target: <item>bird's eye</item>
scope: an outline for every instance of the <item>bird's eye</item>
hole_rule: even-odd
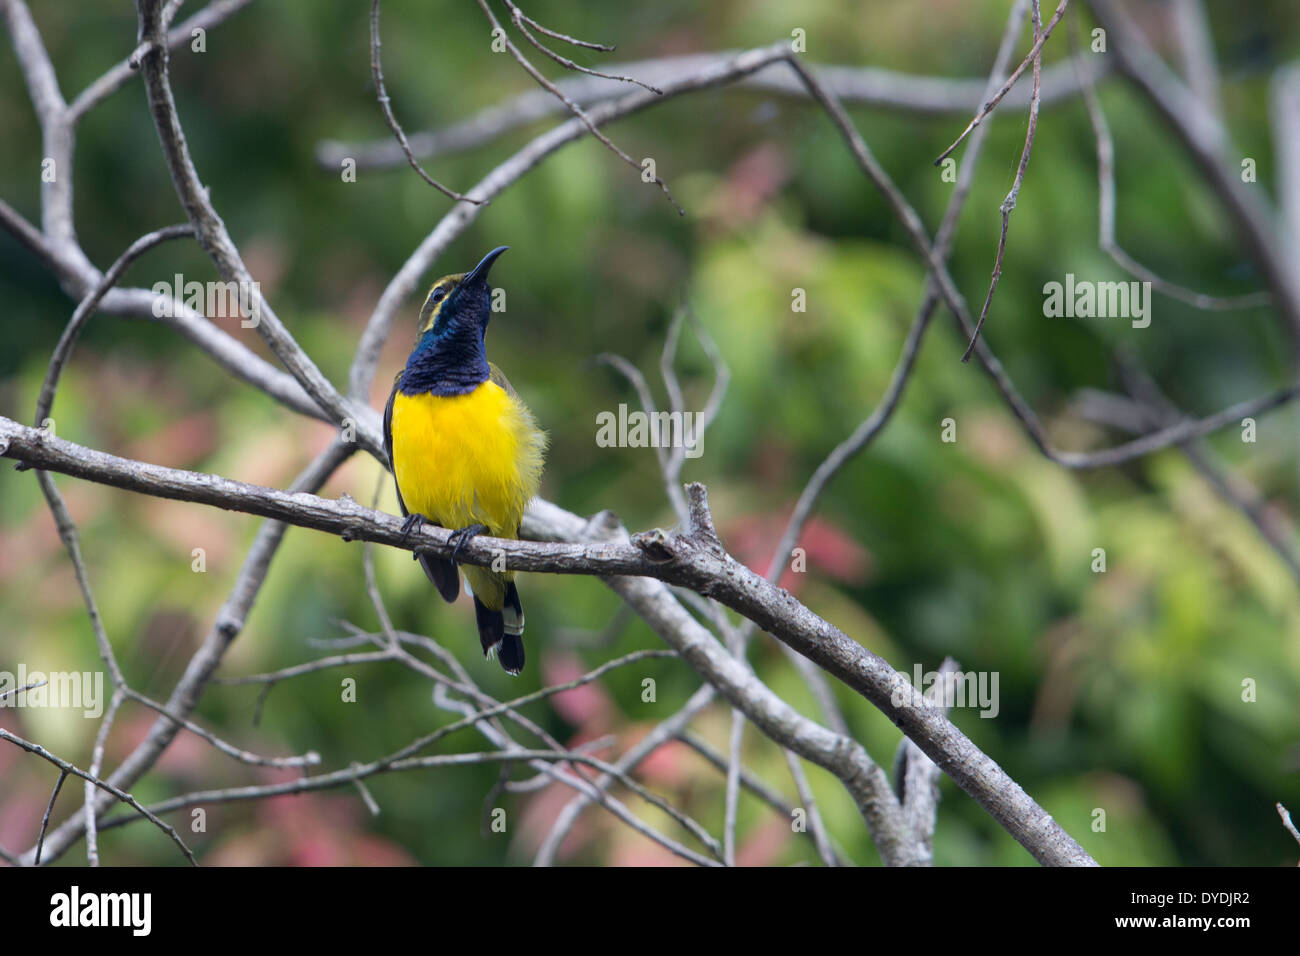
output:
[[[441,287],[434,290],[430,297],[432,302],[436,303],[444,299],[447,293],[446,289]]]

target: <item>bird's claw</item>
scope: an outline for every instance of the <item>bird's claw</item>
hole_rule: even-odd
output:
[[[412,513],[407,515],[402,524],[401,529],[401,536],[400,540],[405,543],[412,533],[419,531],[427,519],[422,514],[416,513]]]
[[[474,524],[453,531],[448,540],[450,544],[454,542],[451,560],[456,561],[463,546],[472,538],[487,531],[487,527],[482,524]]]

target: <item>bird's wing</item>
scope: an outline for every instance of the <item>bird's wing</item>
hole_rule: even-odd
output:
[[[389,469],[395,475],[395,466],[393,462],[393,447],[391,426],[394,403],[402,373],[400,371],[395,378],[394,383],[386,404],[383,417],[383,427],[384,449],[388,459]],[[408,513],[399,488],[395,479],[395,484],[400,510],[405,517]]]

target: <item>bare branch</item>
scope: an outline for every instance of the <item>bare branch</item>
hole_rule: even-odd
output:
[[[873,67],[819,64],[809,67],[844,103],[924,115],[968,114],[979,109],[992,94],[984,79],[910,75]],[[567,108],[544,90],[529,90],[441,129],[410,134],[409,141],[416,158],[426,159],[479,148],[520,127],[566,114]],[[734,60],[740,50],[676,56],[613,65],[610,70],[644,78],[659,88]],[[354,159],[358,169],[391,168],[407,164],[404,153],[391,138],[366,142],[321,141],[315,149],[319,167],[335,172],[344,158]],[[764,71],[737,79],[736,88],[793,99],[808,100],[809,92],[799,80],[783,71]],[[586,108],[624,93],[624,83],[595,78],[568,77],[554,84],[572,100]],[[1079,81],[1069,63],[1047,66],[1042,70],[1041,106],[1056,105],[1079,94]],[[1028,107],[1030,93],[1016,85],[1004,99],[1006,107]],[[1108,75],[1111,66],[1105,57],[1088,60],[1089,77],[1095,80]]]
[[[432,178],[422,167],[413,154],[405,133],[394,115],[384,81],[380,51],[381,42],[379,24],[380,0],[371,0],[370,31],[371,70],[376,90],[376,96],[385,120],[413,170],[428,184],[446,196],[456,201],[464,201],[478,205],[487,201],[471,198],[448,188]]]
[[[613,769],[606,762],[574,750],[537,750],[516,747],[505,751],[463,753],[414,757],[383,766],[376,762],[356,764],[344,770],[273,784],[194,792],[159,802],[146,810],[152,817],[192,805],[262,799],[273,796],[310,792],[350,784],[378,773],[517,762],[542,763],[570,762],[600,769]],[[661,835],[657,841],[689,861],[702,866],[718,866],[717,861],[701,855]],[[136,817],[120,816],[103,821],[100,829],[108,829],[133,822]],[[641,833],[653,832],[624,808],[625,820]],[[578,789],[590,787],[584,780],[564,775],[563,782]],[[8,736],[1,728],[0,736]]]
[[[1300,832],[1292,820],[1290,813],[1279,801],[1275,806],[1285,828],[1295,839],[1300,845]],[[1300,862],[1296,865],[1300,866]]]
[[[69,773],[68,769],[61,769],[60,774],[57,781],[43,817],[36,847],[34,865],[40,866],[45,837],[54,804]]]
[[[59,768],[64,776],[71,774],[83,779],[128,805],[140,815],[147,819],[170,837],[182,851],[192,865],[198,865],[192,853],[179,836],[174,828],[162,821],[153,813],[138,803],[135,798],[110,784],[93,776],[52,754],[43,747],[0,728],[0,740],[6,740],[25,750],[42,758]],[[44,825],[42,831],[42,842],[44,837]]]
[[[1241,181],[1239,168],[1223,154],[1228,135],[1219,121],[1168,69],[1149,47],[1131,21],[1109,0],[1087,0],[1096,19],[1107,32],[1118,70],[1142,93],[1181,142],[1232,220],[1250,258],[1257,264],[1272,293],[1275,306],[1288,323],[1294,335],[1300,335],[1300,275],[1286,251],[1289,244],[1279,241],[1279,226],[1275,213],[1260,193]]]
[[[130,81],[137,73],[139,58],[145,51],[138,48],[133,54],[117,64],[84,89],[68,107],[67,120],[74,125],[90,111]],[[195,30],[207,31],[220,24],[248,5],[253,0],[214,0],[208,6],[168,32],[166,43],[169,50],[175,50],[191,41]]]
[[[620,373],[633,387],[637,394],[643,410],[651,421],[656,420],[657,411],[655,402],[644,375],[630,362],[624,357],[611,353],[602,353],[595,356],[595,361],[605,364]],[[686,521],[686,501],[679,485],[674,481],[667,481],[666,490],[675,513],[681,521]],[[670,457],[674,452],[662,443],[655,443],[654,449],[660,465],[660,469],[666,476],[670,470]]]
[[[776,583],[820,497],[829,483],[842,468],[873,441],[897,408],[910,377],[931,319],[940,301],[936,282],[932,275],[927,280],[922,303],[910,329],[888,386],[876,407],[851,435],[835,447],[814,472],[802,491],[769,563],[766,575],[768,582]],[[935,241],[936,255],[945,262],[949,255],[961,212],[968,197],[989,127],[981,127],[974,132],[958,170],[957,179]],[[986,86],[989,96],[1002,83],[1028,0],[1018,0],[1013,6]]]
[[[150,107],[176,191],[201,244],[224,280],[236,282],[241,290],[246,290],[252,304],[252,318],[262,339],[318,405],[338,424],[375,416],[368,407],[369,417],[338,393],[292,337],[266,301],[246,267],[197,174],[177,114],[168,74],[168,56],[159,0],[138,0],[141,37],[155,45],[140,60]],[[367,436],[368,450],[382,456],[382,447]],[[372,434],[358,429],[359,436]]]
[[[1178,44],[1178,51],[1185,80],[1198,98],[1214,116],[1222,117],[1222,100],[1220,92],[1220,79],[1207,16],[1202,0],[1174,0],[1170,11]]]
[[[606,73],[582,66],[550,49],[535,38],[529,30],[529,26],[550,37],[563,40],[571,44],[604,51],[613,51],[613,47],[582,42],[547,29],[525,15],[519,7],[510,0],[503,0],[511,12],[513,21],[519,30],[535,48],[565,68],[574,71],[610,80],[636,84],[653,93],[662,94],[660,89],[629,76]]]
[[[572,45],[602,52],[614,52],[615,46],[580,40],[559,32],[551,30],[524,14],[513,4],[506,0],[507,4],[512,10],[515,16],[541,33],[552,38],[557,39]]]
[[[576,545],[472,539],[460,554],[467,563],[488,565],[497,550],[505,554],[507,569],[612,575],[611,585],[637,604],[654,626],[656,616],[674,613],[672,627],[657,628],[694,667],[704,667],[728,697],[765,731],[780,735],[782,724],[797,717],[778,699],[756,703],[752,679],[718,645],[684,636],[703,629],[673,601],[676,613],[658,604],[643,580],[626,575],[644,575],[699,590],[745,616],[844,681],[890,715],[925,752],[1042,860],[1081,861],[1080,851],[1003,772],[940,716],[920,703],[907,681],[865,648],[730,559],[697,531],[684,535],[661,531],[639,535],[627,542],[606,541]],[[1,419],[0,440],[7,442],[6,455],[40,466],[135,490],[245,510],[358,539],[451,554],[444,529],[426,529],[403,542],[398,519],[374,514],[350,501],[329,502],[303,494],[287,494],[220,479],[116,459]],[[1180,441],[1289,397],[1274,396],[1208,419],[1162,429],[1158,441]],[[830,752],[801,737],[793,742],[802,754],[829,769],[843,771],[843,739],[823,730]],[[692,514],[707,512],[698,486],[690,486]],[[555,518],[557,509],[535,507]],[[588,524],[572,515],[580,528]],[[864,815],[881,808],[864,807]],[[874,820],[873,834],[882,830]]]
[[[613,765],[616,770],[626,773],[632,770],[653,751],[674,739],[698,713],[714,700],[716,693],[711,685],[705,684],[697,690],[681,709],[657,725],[634,745]],[[584,809],[594,801],[592,797],[580,793],[564,806],[556,816],[546,837],[539,848],[534,860],[535,866],[551,866],[568,834]],[[616,776],[611,773],[598,778],[594,785],[598,794],[614,782]]]
[[[200,647],[193,656],[167,702],[168,713],[180,716],[193,712],[200,695],[232,642],[239,634],[287,528],[283,522],[269,521],[262,525],[249,551],[232,590]],[[160,716],[144,739],[109,777],[108,783],[123,789],[130,787],[154,765],[181,727],[173,717]],[[298,476],[290,489],[315,491],[357,447],[337,439]],[[86,820],[81,816],[66,821],[50,836],[51,855],[61,855],[86,829]],[[97,799],[91,818],[107,809],[111,800],[102,794]]]
[[[969,344],[962,357],[962,362],[968,362],[989,311],[1001,273],[1011,212],[1015,209],[1019,193],[1028,165],[1036,132],[1039,110],[1039,100],[1041,85],[1041,50],[1033,58],[1033,83],[1029,116],[1025,141],[1018,167],[1011,189],[1000,206],[1002,221],[995,262],[988,292]],[[1041,48],[1042,28],[1039,0],[1032,0],[1032,20],[1035,45]]]
[[[978,339],[975,346],[982,365],[1040,452],[1054,462],[1068,468],[1084,469],[1114,465],[1140,457],[1160,448],[1214,431],[1244,417],[1261,413],[1292,401],[1300,391],[1300,384],[1295,384],[1267,396],[1239,403],[1221,412],[1197,421],[1188,421],[1111,448],[1088,453],[1058,451],[1051,443],[1037,415],[1021,395],[1001,364],[983,339]],[[969,312],[964,299],[956,288],[946,267],[927,238],[920,218],[879,164],[834,96],[794,58],[788,61],[823,105],[848,144],[860,166],[889,203],[931,271],[945,302],[953,312],[968,338],[974,338]]]
[[[92,753],[92,761],[88,772],[93,777],[100,777],[102,769],[106,743],[125,695],[121,687],[117,686],[106,710],[97,732]],[[99,867],[98,838],[95,802],[96,788],[89,780],[83,783],[83,796],[85,829],[88,864],[92,867]]]
[[[38,398],[35,423],[40,426],[51,410],[60,376],[82,329],[109,290],[114,287],[128,267],[145,252],[166,241],[195,235],[193,227],[187,224],[167,227],[150,233],[136,240],[113,264],[91,292],[80,302],[57,344]]]
[[[895,788],[906,815],[923,847],[927,860],[932,860],[934,832],[937,820],[940,769],[911,739],[905,738],[900,742],[895,761]],[[950,696],[951,681],[958,671],[958,664],[951,658],[946,658],[938,670],[938,680],[926,693],[927,699],[942,712],[947,713]]]
[[[406,760],[451,733],[475,725],[488,718],[501,714],[507,714],[525,705],[586,684],[612,670],[644,659],[676,656],[672,651],[653,650],[636,652],[608,662],[581,677],[563,684],[548,686],[536,692],[471,713],[466,717],[420,738],[379,761],[380,765],[394,764]],[[723,853],[722,846],[696,822],[642,786],[615,767],[602,765],[601,769],[650,803],[666,813],[694,835],[721,860]]]
[[[616,145],[597,128],[597,123],[575,102],[538,70],[509,38],[492,11],[486,0],[477,0],[479,6],[508,50],[524,70],[541,86],[562,102],[586,127],[589,133],[608,149],[639,173],[644,175],[643,166]],[[655,182],[681,217],[686,213],[675,201],[665,181],[656,173],[650,181]],[[662,95],[663,91],[647,88],[657,95]]]
[[[1283,238],[1283,255],[1293,271],[1300,271],[1300,65],[1293,64],[1278,68],[1270,84],[1270,115],[1277,181],[1276,185]]]
[[[1269,304],[1272,297],[1267,291],[1229,297],[1217,297],[1198,292],[1164,279],[1129,255],[1116,241],[1116,192],[1114,162],[1114,145],[1104,113],[1092,82],[1086,75],[1085,61],[1077,43],[1076,24],[1072,22],[1070,32],[1074,54],[1073,59],[1079,74],[1083,96],[1096,141],[1099,186],[1098,215],[1099,245],[1119,266],[1140,279],[1151,283],[1153,289],[1196,308],[1211,310],[1233,310]]]
[[[1081,392],[1075,408],[1083,418],[1138,434],[1147,433],[1156,428],[1185,420],[1185,416],[1163,394],[1146,373],[1139,369],[1134,361],[1120,356],[1121,373],[1127,388],[1135,395],[1134,399],[1088,390]],[[1181,442],[1179,448],[1205,480],[1223,500],[1249,520],[1286,566],[1300,585],[1300,558],[1292,544],[1294,532],[1279,528],[1276,520],[1267,513],[1265,503],[1257,489],[1243,478],[1226,473],[1215,460],[1211,451],[1199,442]]]
[[[1040,61],[1041,49],[1063,15],[1070,0],[1062,0],[1040,35],[1035,29],[1035,41],[1025,58],[1007,80],[1001,89],[989,99],[954,142],[934,161],[934,165],[939,166],[983,120],[994,110],[1027,67],[1033,62]]]
[[[724,819],[724,860],[728,866],[735,866],[736,834],[740,785],[741,755],[744,733],[745,717],[742,711],[733,707],[731,715],[728,762],[726,776]]]
[[[0,692],[0,701],[12,695],[15,696],[24,692],[48,685],[48,680],[43,679],[36,681],[32,681],[21,687],[17,687],[4,691]]]

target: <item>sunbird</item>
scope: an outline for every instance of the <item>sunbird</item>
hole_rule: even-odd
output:
[[[485,333],[492,309],[488,272],[507,246],[490,251],[470,273],[441,277],[430,288],[420,313],[416,343],[390,394],[384,413],[385,448],[395,479],[405,536],[426,522],[453,530],[455,545],[450,559],[417,552],[415,557],[447,603],[455,601],[459,593],[458,555],[465,542],[480,533],[515,540],[528,502],[538,493],[547,438],[500,370],[486,359]],[[486,658],[494,655],[505,671],[516,676],[524,669],[524,617],[513,573],[466,565],[463,570],[473,595],[481,645]]]

